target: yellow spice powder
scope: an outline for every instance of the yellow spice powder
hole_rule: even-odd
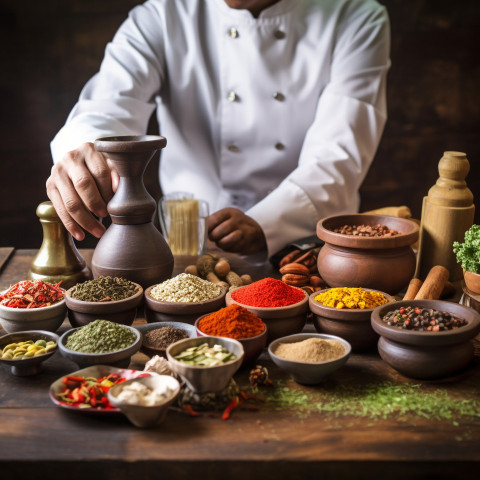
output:
[[[292,343],[283,343],[279,344],[274,353],[277,356],[288,360],[309,363],[315,363],[333,360],[342,356],[345,352],[345,348],[340,342],[336,340],[316,338],[310,338],[303,341]]]
[[[343,309],[367,309],[376,307],[387,303],[387,300],[384,295],[379,292],[373,291],[368,291],[361,288],[356,288],[342,287],[340,288],[332,288],[315,296],[315,301],[319,302],[328,307]]]

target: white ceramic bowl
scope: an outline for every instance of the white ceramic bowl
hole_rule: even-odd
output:
[[[125,414],[132,424],[140,428],[149,428],[154,427],[161,423],[165,418],[167,414],[169,406],[175,401],[179,394],[180,390],[180,384],[174,377],[166,375],[154,375],[154,376],[135,378],[113,386],[108,392],[108,399],[113,406],[118,408]],[[152,406],[133,405],[125,402],[118,399],[118,396],[123,389],[133,382],[137,382],[141,383],[153,391],[159,390],[166,385],[174,392],[162,401],[162,402]]]
[[[351,353],[351,346],[347,341],[339,337],[332,335],[309,333],[301,333],[280,338],[274,341],[269,345],[268,350],[270,357],[275,364],[289,373],[297,383],[308,385],[318,384],[328,375],[337,370],[345,364]],[[345,353],[340,357],[336,359],[323,362],[313,363],[302,362],[287,360],[274,354],[280,343],[296,343],[310,338],[315,338],[335,340],[341,343],[345,349]]]

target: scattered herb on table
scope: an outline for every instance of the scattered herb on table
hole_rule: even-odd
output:
[[[0,304],[12,308],[24,308],[28,309],[46,307],[60,301],[64,298],[65,291],[60,286],[61,282],[53,284],[39,280],[33,281],[29,280],[19,282],[12,286],[0,296]]]
[[[105,302],[123,300],[132,296],[139,290],[139,287],[134,283],[124,278],[118,277],[100,276],[95,279],[80,283],[71,288],[68,293],[72,298],[83,301],[92,302]]]
[[[473,225],[470,229],[465,232],[464,243],[456,242],[453,243],[453,250],[456,256],[458,263],[461,263],[462,268],[466,271],[474,273],[480,273],[480,225]]]

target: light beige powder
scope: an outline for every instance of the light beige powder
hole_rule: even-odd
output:
[[[311,338],[295,343],[280,343],[274,352],[277,356],[288,360],[307,363],[315,363],[333,360],[342,356],[345,352],[345,348],[340,342],[336,340],[316,338]]]

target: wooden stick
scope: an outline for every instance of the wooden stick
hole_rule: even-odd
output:
[[[449,275],[449,270],[439,264],[431,268],[420,289],[415,297],[415,300],[424,299],[439,299],[442,292],[448,279]]]
[[[413,278],[410,282],[404,297],[403,296],[403,301],[416,299],[415,298],[421,287],[423,282],[418,278]]]

